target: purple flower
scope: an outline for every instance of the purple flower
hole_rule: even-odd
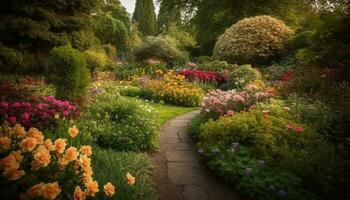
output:
[[[289,195],[288,194],[287,192],[283,190],[279,190],[277,193],[277,196],[280,198],[285,198]]]
[[[15,116],[10,116],[9,118],[8,116],[7,122],[12,125],[16,124],[17,119],[16,118]]]
[[[247,176],[252,176],[253,174],[253,170],[250,168],[246,168],[244,172],[244,175]]]

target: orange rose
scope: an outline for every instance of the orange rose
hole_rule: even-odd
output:
[[[80,186],[76,186],[75,189],[73,196],[73,200],[85,200],[86,198],[86,193],[81,190]]]
[[[127,181],[129,185],[134,185],[135,183],[135,177],[134,177],[128,172],[126,175]]]
[[[23,128],[20,124],[16,124],[12,131],[13,131],[12,133],[14,137],[22,138],[26,136],[26,132],[24,126]]]
[[[12,154],[9,155],[3,158],[0,162],[0,166],[4,171],[4,173],[8,171],[17,170],[19,168],[20,164],[21,163],[17,162],[16,157]]]
[[[68,132],[69,136],[73,138],[76,137],[79,131],[78,130],[76,127],[77,126],[72,126],[74,127],[70,127],[68,130]]]
[[[21,151],[19,150],[17,151],[12,151],[10,155],[13,155],[18,163],[22,163],[21,162],[23,158],[22,154],[21,156]]]
[[[84,155],[89,156],[93,155],[92,154],[92,150],[91,146],[85,145],[86,146],[82,146],[79,151]]]
[[[79,155],[79,154],[76,148],[74,147],[70,147],[65,151],[65,155],[64,156],[67,161],[72,161],[77,159]]]
[[[89,181],[86,185],[86,191],[88,196],[95,196],[96,193],[99,192],[98,183],[97,181]]]
[[[35,138],[31,137],[26,137],[28,138],[23,139],[20,144],[21,150],[24,152],[31,152],[35,148],[37,144],[37,140]]]
[[[0,137],[0,152],[4,152],[8,150],[11,146],[11,139],[7,137]]]
[[[104,191],[107,196],[109,196],[109,197],[114,195],[115,193],[115,187],[109,182],[105,185],[104,186]]]
[[[49,164],[51,160],[51,156],[49,152],[44,146],[40,146],[36,151],[33,156],[34,157],[34,161],[32,163],[32,170],[36,170],[40,168],[45,167]]]
[[[41,183],[35,185],[27,189],[27,192],[26,190],[24,197],[25,195],[26,199],[30,199],[35,198],[41,196],[42,196],[42,192],[44,185],[45,184],[41,182]]]
[[[49,151],[54,151],[55,149],[55,147],[52,142],[51,139],[46,139],[43,144]]]
[[[68,165],[68,161],[63,157],[59,157],[61,158],[58,158],[58,165],[61,170],[65,170],[63,169]]]
[[[25,175],[25,171],[23,170],[7,170],[9,171],[4,171],[4,174],[3,175],[10,181],[14,181],[19,179],[23,176]]]
[[[67,144],[66,143],[65,139],[62,139],[60,138],[56,140],[55,141],[54,143],[56,152],[62,154],[64,151]]]
[[[59,187],[57,180],[56,182],[52,183],[45,184],[43,187],[42,193],[42,197],[49,200],[53,200],[57,198],[56,197],[60,194],[61,190]]]
[[[28,132],[28,136],[36,139],[38,144],[43,144],[44,138],[43,134],[38,129],[34,128],[30,128]]]

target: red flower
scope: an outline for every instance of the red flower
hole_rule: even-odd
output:
[[[293,79],[294,78],[294,74],[293,71],[289,71],[285,73],[281,76],[281,80],[284,81],[289,81]]]
[[[304,130],[302,127],[294,127],[294,131],[298,134],[302,133]]]

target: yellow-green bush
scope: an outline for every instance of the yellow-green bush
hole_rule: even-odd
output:
[[[92,50],[88,50],[84,52],[84,55],[87,65],[91,72],[98,71],[103,71],[107,65],[108,63],[108,59],[107,55],[104,52],[100,51]]]
[[[258,64],[266,61],[270,58],[282,54],[284,51],[289,38],[295,33],[282,21],[267,15],[253,17],[246,18],[236,23],[226,30],[224,34],[219,37],[214,49],[214,57],[232,62],[236,62],[240,64],[247,64],[251,63]]]

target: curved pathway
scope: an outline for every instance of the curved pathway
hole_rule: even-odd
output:
[[[160,151],[152,156],[152,161],[154,168],[154,172],[152,175],[154,181],[157,189],[163,200],[239,200],[241,199],[234,190],[234,186],[228,184],[221,181],[207,170],[204,165],[200,163],[192,142],[190,136],[186,133],[187,125],[193,117],[199,113],[199,111],[195,111],[180,116],[173,119],[163,126],[160,137]]]

